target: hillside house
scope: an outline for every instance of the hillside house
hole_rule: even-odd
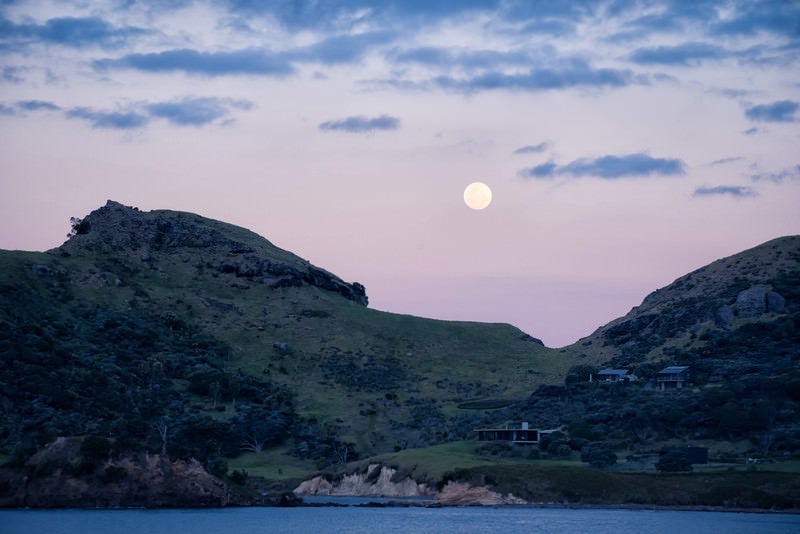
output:
[[[633,376],[626,369],[602,369],[595,375],[590,374],[589,379],[590,382],[628,382],[633,380]]]
[[[520,428],[494,428],[476,429],[477,437],[478,441],[506,441],[521,444],[539,444],[540,430],[530,428],[528,422],[523,422]]]
[[[684,387],[690,378],[690,368],[687,366],[669,366],[660,371],[657,377],[657,382],[659,390],[672,389],[679,389]]]

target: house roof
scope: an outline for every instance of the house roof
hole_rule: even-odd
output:
[[[668,366],[658,373],[661,374],[678,374],[690,368],[687,366]]]
[[[628,370],[622,369],[603,369],[605,370],[601,370],[596,374],[601,375],[624,375],[628,374]]]

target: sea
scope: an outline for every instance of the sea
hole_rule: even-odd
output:
[[[40,534],[133,533],[137,534],[274,533],[322,534],[327,533],[448,533],[469,534],[473,533],[600,534],[644,533],[649,534],[757,534],[800,533],[800,515],[789,514],[653,510],[544,508],[521,506],[483,507],[387,507],[350,505],[288,508],[264,508],[76,510],[0,510],[0,534]]]

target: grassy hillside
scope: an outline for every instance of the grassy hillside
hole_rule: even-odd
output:
[[[172,421],[166,447],[176,454],[233,456],[241,445],[255,441],[256,448],[294,438],[295,454],[330,463],[334,448],[346,443],[351,457],[431,444],[471,435],[472,425],[458,419],[462,414],[472,421],[476,413],[457,407],[467,401],[490,398],[522,401],[540,384],[557,383],[573,362],[510,325],[439,321],[369,310],[363,286],[347,283],[246,230],[191,214],[165,211],[143,212],[111,202],[73,225],[73,235],[62,247],[43,253],[0,251],[0,340],[4,401],[9,407],[2,420],[3,451],[32,450],[57,435],[111,434],[156,451],[162,441],[156,427],[163,420]]]
[[[87,456],[117,458],[146,451],[179,459],[198,458],[215,475],[239,468],[275,480],[289,480],[360,460],[404,464],[432,483],[460,468],[478,469],[520,461],[519,452],[501,445],[463,449],[476,427],[529,421],[534,427],[556,429],[537,449],[526,451],[523,464],[576,462],[581,457],[652,455],[667,444],[700,444],[739,459],[747,455],[785,459],[800,457],[800,236],[782,238],[703,267],[647,297],[642,305],[572,346],[554,350],[510,325],[440,321],[371,310],[364,286],[346,282],[247,230],[191,214],[162,210],[147,212],[112,202],[76,221],[66,244],[45,253],[0,250],[0,457],[32,476],[49,470],[29,460],[59,436],[77,436],[89,447]],[[665,365],[690,365],[694,378],[680,391],[655,391],[647,385]],[[627,385],[588,383],[588,376],[603,367],[627,368],[640,379]],[[101,469],[93,462],[69,469]]]

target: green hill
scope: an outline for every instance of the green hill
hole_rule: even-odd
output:
[[[511,325],[432,320],[371,310],[364,286],[347,282],[244,229],[188,213],[161,210],[146,212],[112,202],[73,223],[68,242],[48,252],[0,251],[0,454],[12,474],[0,481],[0,493],[15,491],[19,481],[68,476],[110,485],[130,473],[148,473],[167,485],[171,472],[196,473],[192,460],[219,477],[228,473],[228,465],[273,479],[294,478],[366,458],[417,458],[405,472],[419,471],[421,465],[452,465],[456,456],[440,462],[444,444],[474,439],[474,428],[526,421],[539,428],[560,428],[532,452],[500,444],[479,447],[459,460],[467,468],[500,461],[573,460],[594,450],[633,457],[652,454],[667,443],[710,446],[712,455],[794,458],[800,449],[800,236],[781,238],[706,266],[649,295],[640,306],[571,346],[555,351]],[[693,376],[682,390],[658,391],[649,386],[666,365],[688,365]],[[639,379],[626,385],[588,382],[602,368],[627,369]],[[130,481],[116,503],[164,503],[151,496],[136,496],[137,484]],[[41,483],[39,502],[75,504],[75,500],[46,500],[62,482]],[[203,504],[218,498],[213,480],[204,480]],[[160,463],[137,455],[161,455]]]
[[[159,448],[158,421],[171,421],[167,444],[170,454],[200,457],[235,455],[244,443],[254,448],[295,439],[298,455],[329,462],[335,443],[349,443],[352,457],[468,437],[473,427],[459,423],[459,404],[481,398],[524,400],[538,385],[560,382],[572,359],[549,349],[511,325],[438,321],[369,310],[363,285],[350,284],[246,230],[191,214],[166,211],[143,212],[112,202],[74,223],[73,234],[62,247],[43,253],[7,251],[0,252],[0,337],[2,397],[7,408],[0,423],[6,455],[22,445],[25,452],[37,448],[59,435],[109,435],[131,447]]]

